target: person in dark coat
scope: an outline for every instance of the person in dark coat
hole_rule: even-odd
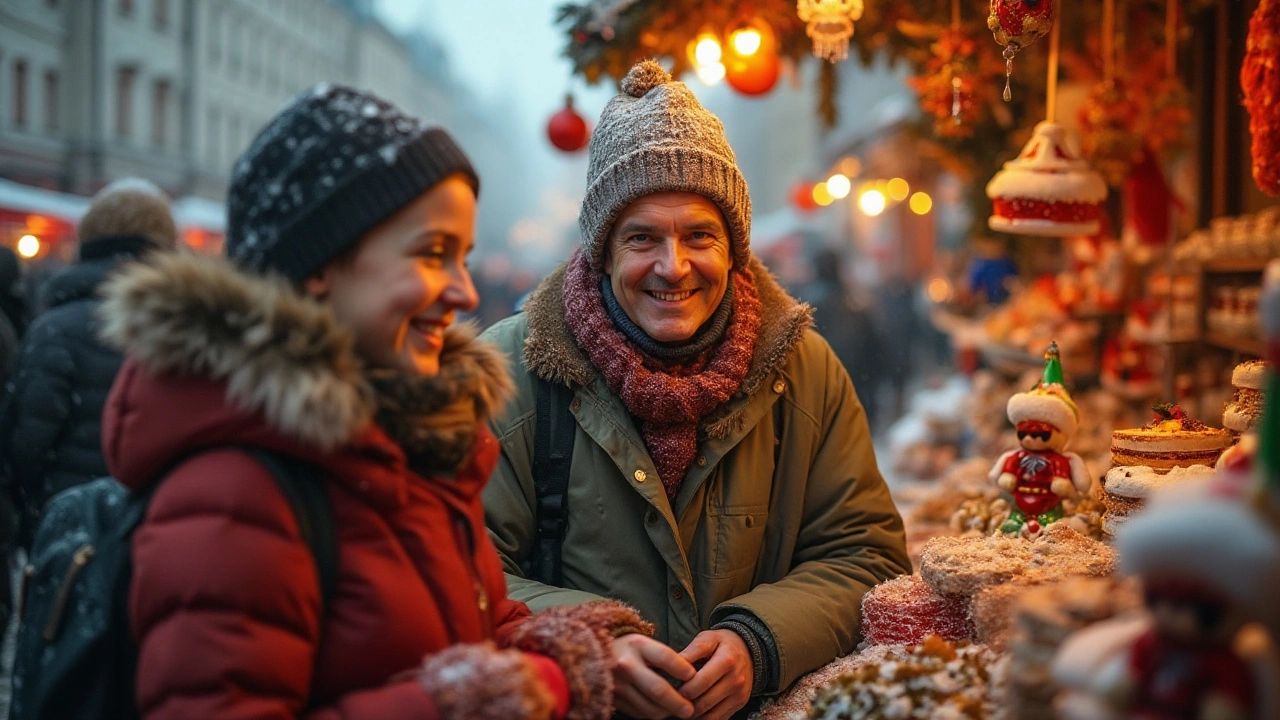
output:
[[[841,272],[844,260],[838,250],[824,249],[815,255],[814,262],[816,281],[811,304],[814,308],[814,328],[822,334],[848,372],[867,415],[869,425],[874,431],[879,417],[878,389],[883,375],[885,350],[883,337],[869,308],[852,296]]]
[[[35,319],[22,341],[6,392],[0,424],[0,456],[21,516],[21,542],[28,547],[47,502],[57,493],[108,474],[101,447],[101,416],[109,390],[122,362],[122,354],[99,341],[94,311],[99,305],[96,290],[122,262],[137,259],[153,251],[175,248],[178,234],[165,194],[146,180],[128,178],[109,185],[97,194],[78,227],[79,260],[49,280],[43,292],[45,310]]]
[[[28,322],[27,305],[23,288],[23,274],[21,264],[16,254],[6,246],[0,246],[0,388],[7,384],[10,372],[17,355],[19,341],[24,333]]]

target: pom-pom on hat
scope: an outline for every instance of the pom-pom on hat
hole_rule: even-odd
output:
[[[1065,388],[1058,347],[1054,341],[1045,352],[1046,365],[1042,382],[1030,391],[1013,395],[1007,404],[1007,416],[1014,425],[1030,420],[1043,422],[1051,424],[1067,436],[1074,434],[1079,422],[1078,409]]]
[[[580,211],[579,224],[585,252],[594,271],[602,270],[608,236],[617,218],[626,207],[643,196],[661,192],[694,192],[714,202],[723,214],[730,237],[730,251],[736,267],[745,267],[750,259],[750,228],[751,206],[746,183],[740,171],[719,119],[703,107],[684,83],[675,81],[658,63],[650,59],[636,64],[621,83],[623,93],[609,101],[592,133],[589,150],[588,185]]]

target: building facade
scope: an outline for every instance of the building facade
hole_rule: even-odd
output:
[[[321,80],[348,83],[374,91],[415,114],[449,125],[451,108],[468,104],[464,91],[442,73],[443,61],[431,66],[433,44],[425,38],[400,39],[374,18],[370,0],[0,0],[0,179],[87,196],[118,176],[137,175],[149,178],[174,195],[223,200],[230,167],[265,122],[295,93]]]

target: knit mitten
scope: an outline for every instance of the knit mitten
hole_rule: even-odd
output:
[[[428,657],[418,671],[417,680],[436,704],[442,720],[506,720],[512,718],[535,720],[552,720],[555,700],[542,681],[537,670],[520,651],[498,650],[492,643],[456,645]]]

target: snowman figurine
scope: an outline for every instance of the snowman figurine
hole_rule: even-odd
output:
[[[1091,479],[1084,461],[1076,454],[1064,450],[1080,423],[1078,410],[1064,386],[1058,346],[1052,342],[1045,354],[1046,364],[1043,379],[1033,390],[1011,396],[1007,406],[1008,419],[1015,425],[1020,447],[1003,454],[990,471],[988,478],[1012,498],[1012,514],[999,530],[1001,534],[1036,536],[1047,525],[1063,518],[1063,498],[1085,496],[1091,488]]]

